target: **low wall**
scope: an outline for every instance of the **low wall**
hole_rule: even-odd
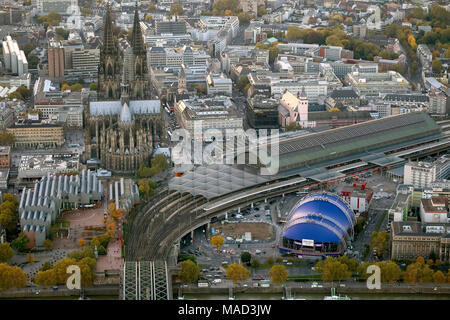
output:
[[[25,298],[54,297],[68,297],[70,296],[79,297],[81,291],[77,290],[70,290],[66,288],[60,288],[56,291],[51,288],[49,289],[40,289],[34,288],[28,287],[30,288],[12,289],[5,291],[0,291],[0,299],[5,298]],[[98,287],[93,286],[84,290],[86,296],[119,296],[119,286],[106,286]],[[35,293],[39,290],[39,294]]]

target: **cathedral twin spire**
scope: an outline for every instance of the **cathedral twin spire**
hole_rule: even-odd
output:
[[[121,77],[122,73],[120,69],[118,47],[113,35],[113,27],[110,6],[108,6],[106,13],[104,27],[104,40],[103,47],[101,51],[101,58],[99,70],[99,77],[98,81],[99,85],[99,100],[118,100],[121,93]],[[148,73],[146,62],[146,51],[140,26],[138,9],[136,3],[132,33],[131,44],[133,52],[134,63],[133,68],[134,79],[130,84],[130,98],[135,99],[144,99],[149,98]]]

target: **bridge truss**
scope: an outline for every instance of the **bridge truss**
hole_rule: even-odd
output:
[[[156,260],[154,261],[126,261],[123,270],[121,277],[121,281],[120,300],[171,300],[170,289],[170,279],[166,261],[160,260]]]

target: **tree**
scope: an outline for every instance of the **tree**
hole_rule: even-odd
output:
[[[49,239],[45,239],[44,242],[44,247],[48,249],[51,249],[53,246],[53,244],[51,240]]]
[[[95,258],[95,256],[94,249],[88,246],[84,246],[82,250],[75,250],[67,254],[67,257],[73,259],[77,261],[81,261],[83,258],[87,257],[91,258]]]
[[[315,271],[322,275],[322,281],[341,281],[350,278],[352,273],[348,270],[348,266],[345,264],[340,262],[338,259],[329,257],[324,261],[319,261],[316,265]]]
[[[269,48],[269,63],[272,64],[273,64],[279,53],[279,48],[275,45]]]
[[[17,238],[11,242],[12,247],[21,252],[24,251],[30,240],[29,239],[27,235],[23,232],[21,232]]]
[[[230,279],[236,284],[239,281],[243,281],[247,279],[250,275],[250,271],[242,266],[242,264],[238,264],[234,263],[236,264],[231,264],[226,270],[226,276]]]
[[[29,263],[34,263],[35,261],[35,257],[33,253],[27,253],[26,260]]]
[[[416,264],[420,265],[424,265],[425,263],[424,258],[421,256],[420,256],[416,258]]]
[[[423,257],[419,257],[416,259],[416,263],[410,264],[403,275],[404,281],[408,283],[427,283],[433,281],[433,271],[428,265],[424,263]]]
[[[223,237],[222,237],[219,235],[215,236],[212,236],[210,241],[211,245],[213,245],[217,247],[218,248],[223,245],[224,241]]]
[[[94,271],[97,263],[97,260],[91,257],[84,257],[84,258],[80,260],[80,262],[85,264],[89,266],[91,269],[92,270]]]
[[[112,215],[113,219],[117,220],[122,217],[122,209],[118,209],[114,211]]]
[[[444,274],[439,270],[435,272],[432,277],[433,277],[433,282],[439,284],[445,283],[446,282],[446,278]]]
[[[17,90],[24,99],[28,99],[31,95],[31,90],[26,87],[23,85],[22,85],[18,87]]]
[[[241,76],[238,81],[236,85],[239,90],[243,91],[243,90],[248,83],[249,85],[249,80],[247,76]]]
[[[178,274],[178,276],[183,283],[193,283],[197,282],[200,275],[200,268],[192,261],[188,259],[179,263],[179,265],[181,269]]]
[[[109,215],[111,216],[116,209],[115,204],[114,202],[110,202],[107,207],[107,210],[106,210],[108,214]]]
[[[85,246],[86,242],[82,237],[78,242],[78,245],[81,247]]]
[[[24,46],[24,49],[23,49],[26,56],[27,58],[28,56],[36,47],[33,43],[30,42],[28,43]]]
[[[272,257],[268,257],[266,261],[267,264],[269,265],[273,265],[274,263],[274,258]]]
[[[439,60],[436,59],[432,61],[432,68],[433,72],[438,73],[440,73],[442,69],[442,62],[443,61]]]
[[[56,28],[55,32],[57,36],[57,40],[67,40],[70,32],[62,28]]]
[[[254,257],[251,261],[251,267],[254,268],[258,268],[260,266],[260,262],[259,259],[255,258]]]
[[[15,140],[15,136],[13,134],[6,132],[8,131],[3,131],[0,135],[0,144],[3,145],[11,146],[13,145]]]
[[[273,266],[272,266],[269,272],[269,274],[273,283],[285,283],[289,273],[288,272],[284,265],[275,265]]]
[[[289,131],[295,131],[300,130],[302,129],[301,125],[296,122],[292,122],[284,128],[286,129],[284,130]]]
[[[170,14],[171,16],[176,15],[182,15],[184,11],[183,8],[182,4],[172,4],[170,10]]]
[[[13,250],[8,242],[3,242],[5,243],[0,244],[0,263],[5,262],[6,262],[11,259],[14,255],[14,250]]]
[[[92,91],[97,91],[98,89],[98,84],[97,82],[93,82],[89,85],[89,89]]]
[[[242,252],[240,258],[241,256],[241,260],[243,264],[244,263],[248,264],[251,260],[251,254],[248,252]]]
[[[52,269],[52,266],[50,262],[46,261],[46,263],[45,261],[41,267],[40,271],[44,271]]]
[[[343,263],[347,265],[349,271],[353,272],[357,272],[358,267],[359,265],[358,261],[354,258],[349,258],[349,257],[345,255],[338,258],[337,258],[339,262]]]
[[[78,262],[74,259],[70,258],[66,258],[59,261],[54,265],[53,270],[55,271],[56,279],[56,283],[59,284],[65,284],[67,280],[67,279],[70,275],[66,272],[68,267],[71,265],[76,265],[77,263]]]
[[[94,236],[91,240],[90,244],[92,248],[97,247],[97,249],[100,245],[100,241],[98,237]]]
[[[47,270],[41,271],[35,276],[34,281],[35,284],[46,287],[51,287],[57,284],[57,278],[56,273],[54,269],[49,269]]]
[[[395,263],[391,261],[387,263],[385,262],[380,262],[378,265],[380,266],[381,272],[381,280],[382,282],[393,283],[398,281],[401,277],[401,272],[402,274],[400,267]]]
[[[39,65],[40,60],[37,56],[33,55],[31,55],[27,58],[28,62],[29,69],[37,69],[38,63]]]
[[[260,17],[268,13],[267,12],[267,11],[264,6],[259,6],[257,10],[258,12],[257,11],[257,16]]]
[[[373,250],[376,250],[377,255],[382,256],[386,251],[388,247],[389,243],[389,235],[384,231],[378,232],[374,231],[371,236],[371,243],[370,245]]]
[[[17,266],[10,266],[5,263],[0,263],[0,290],[8,290],[12,288],[20,288],[25,287],[27,279],[25,272]]]

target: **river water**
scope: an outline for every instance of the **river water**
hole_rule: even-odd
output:
[[[357,293],[347,295],[353,300],[450,300],[450,295],[438,294],[378,294],[374,293],[372,294],[367,293],[363,294],[355,294]],[[238,293],[234,296],[239,300],[282,300],[283,294],[279,294],[269,293],[265,294],[263,293],[259,294],[253,293]],[[189,300],[228,300],[228,294],[211,294],[197,293],[195,294],[185,294],[185,298]],[[299,293],[295,295],[295,299],[318,300],[323,300],[325,294],[317,293],[307,293],[301,294]]]

